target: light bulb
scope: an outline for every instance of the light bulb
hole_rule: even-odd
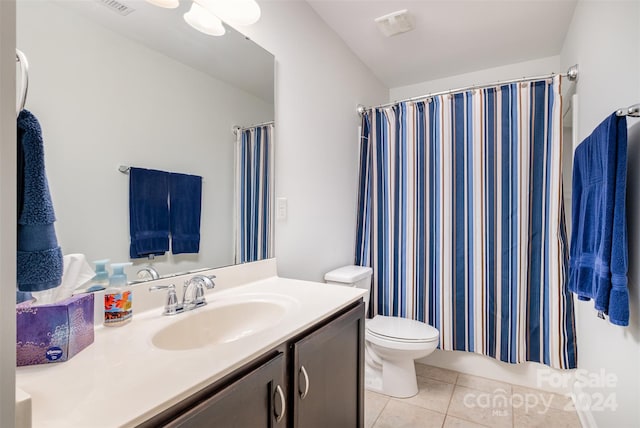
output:
[[[190,26],[203,33],[214,36],[221,36],[225,34],[225,29],[221,20],[195,1],[194,1],[189,11],[183,15],[184,19]]]
[[[159,7],[171,9],[177,8],[179,5],[179,0],[145,0],[149,3]]]
[[[253,24],[259,20],[261,13],[258,3],[254,0],[198,0],[204,7],[223,21],[233,25],[247,26]]]

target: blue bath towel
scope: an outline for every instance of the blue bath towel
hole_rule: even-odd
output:
[[[169,250],[169,173],[162,171],[131,167],[130,172],[129,188],[130,234],[130,258],[137,258],[147,257],[151,255],[162,255]]]
[[[170,207],[172,250],[172,254],[191,253],[198,253],[200,240],[201,201],[202,189],[202,177],[191,175],[172,173],[170,177]]]
[[[626,118],[612,114],[597,127],[576,149],[574,158],[573,177],[572,232],[570,251],[570,264],[569,289],[582,300],[594,299],[596,309],[609,315],[610,322],[617,325],[626,326],[629,322],[629,295],[627,285],[628,252],[625,197],[626,187],[627,137]]]
[[[17,199],[18,207],[17,242],[17,283],[19,291],[27,292],[47,290],[60,285],[63,271],[63,255],[58,243],[54,228],[55,216],[45,170],[44,155],[44,146],[40,124],[34,115],[26,110],[22,110],[18,116],[17,125],[18,142],[17,146],[18,172]]]

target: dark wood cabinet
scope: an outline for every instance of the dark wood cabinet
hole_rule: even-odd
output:
[[[364,308],[362,304],[343,314],[336,319],[312,332],[303,338],[291,344],[292,358],[293,384],[290,388],[293,398],[292,410],[294,427],[307,428],[346,427],[362,427],[364,423],[363,418],[363,401],[364,369],[363,362]]]
[[[169,427],[194,428],[214,427],[237,428],[256,428],[287,427],[286,408],[285,369],[285,356],[281,353],[275,357],[195,406],[165,425]]]
[[[364,424],[364,303],[360,301],[320,322],[238,370],[140,425],[140,427],[225,428],[260,428],[267,427],[326,428],[331,427],[362,428]]]

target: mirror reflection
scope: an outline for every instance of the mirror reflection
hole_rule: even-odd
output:
[[[57,220],[55,225],[58,239],[64,253],[84,253],[89,261],[108,258],[113,262],[129,261],[129,175],[119,171],[120,166],[144,168],[202,177],[200,240],[198,253],[173,254],[168,252],[153,259],[137,258],[128,272],[129,280],[136,280],[138,270],[145,279],[176,273],[223,266],[271,256],[272,238],[270,218],[260,223],[246,210],[253,204],[259,204],[264,214],[272,211],[274,58],[271,54],[229,27],[223,37],[213,37],[194,30],[181,19],[189,5],[172,10],[157,8],[144,2],[130,2],[134,10],[124,16],[98,1],[23,1],[17,1],[17,47],[27,55],[29,62],[29,91],[25,107],[37,117],[42,127],[47,174]],[[261,194],[256,202],[241,196],[243,176],[246,181],[244,191],[254,196],[271,179],[270,192]],[[242,162],[252,162],[260,171],[239,173]]]

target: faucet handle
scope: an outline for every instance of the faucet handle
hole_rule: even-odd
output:
[[[181,312],[182,308],[183,307],[179,306],[174,284],[170,284],[168,285],[155,285],[148,288],[150,292],[167,289],[168,290],[167,297],[163,313],[163,315],[174,315]]]
[[[215,285],[214,279],[216,279],[216,275],[203,275],[201,276],[203,285],[208,289],[212,289],[214,288],[216,284]]]

